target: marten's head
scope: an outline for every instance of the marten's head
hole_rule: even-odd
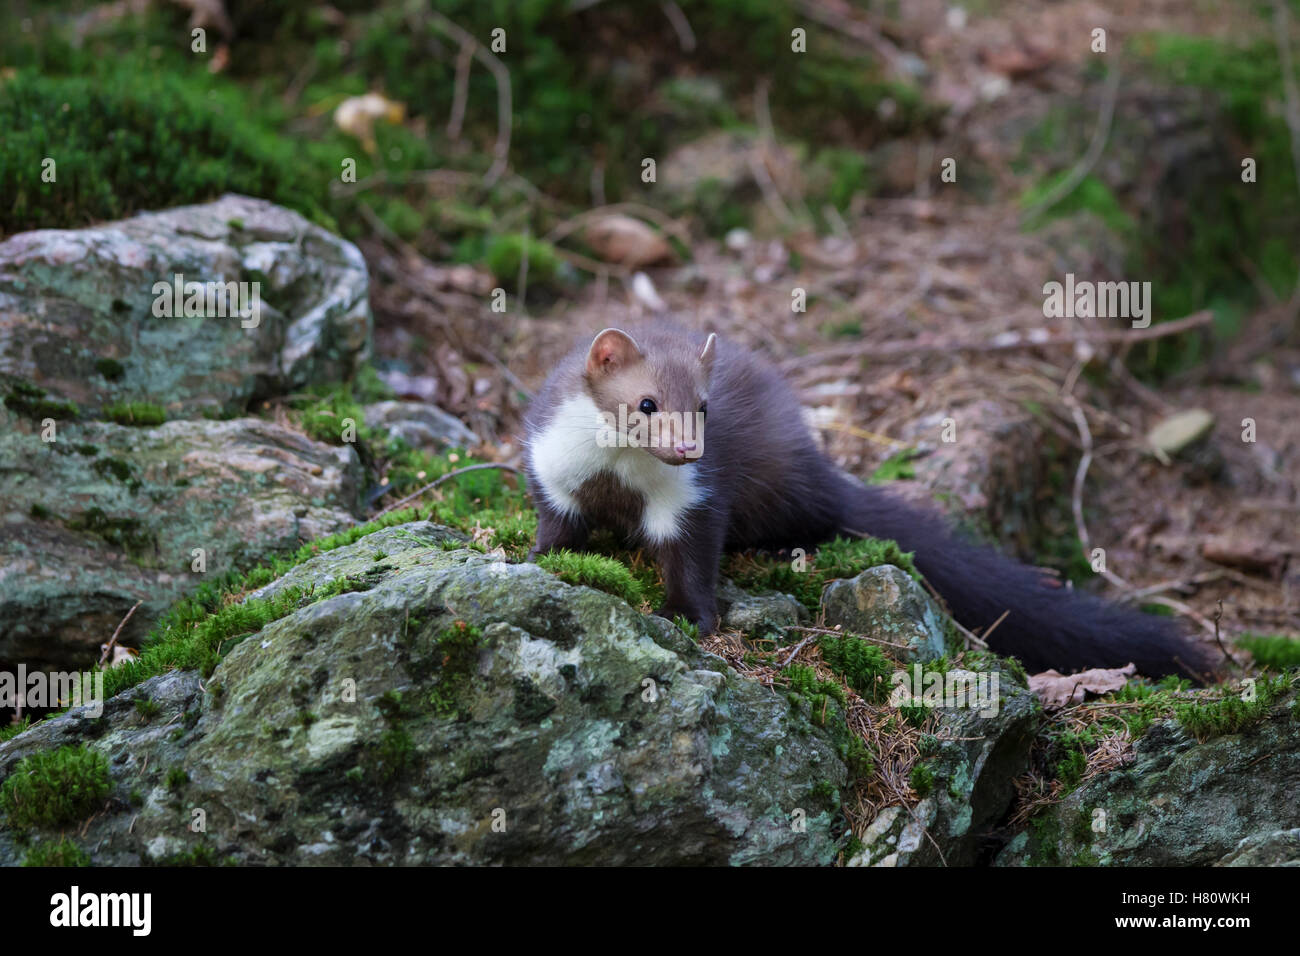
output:
[[[588,352],[583,378],[586,390],[604,418],[603,439],[641,449],[670,465],[680,465],[698,460],[704,452],[704,433],[709,379],[716,350],[716,337],[711,333],[700,352],[688,345],[681,349],[657,349],[645,353],[629,333],[610,327],[597,334]]]

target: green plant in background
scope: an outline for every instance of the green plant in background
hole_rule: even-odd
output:
[[[14,737],[23,732],[31,726],[30,718],[25,717],[20,720],[11,724],[0,727],[0,744]]]
[[[83,224],[90,220],[116,219],[141,210],[211,199],[229,190],[262,196],[303,211],[327,225],[335,224],[326,212],[324,175],[304,175],[302,150],[264,127],[243,93],[229,83],[172,72],[142,70],[138,64],[114,68],[105,63],[93,76],[45,76],[22,73],[0,84],[0,127],[6,130],[0,149],[0,192],[9,199],[0,215],[0,231]],[[57,157],[56,182],[42,182],[42,166],[30,157]]]
[[[659,7],[622,0],[578,7],[566,0],[450,0],[431,11],[396,0],[340,0],[332,18],[308,0],[226,0],[239,54],[217,75],[174,39],[188,33],[186,10],[157,4],[73,30],[80,3],[15,0],[14,18],[31,24],[0,39],[0,60],[17,71],[0,84],[0,192],[13,202],[0,213],[0,232],[118,218],[139,210],[206,200],[228,191],[258,195],[291,208],[350,238],[371,234],[376,219],[388,233],[427,249],[455,246],[457,258],[483,263],[505,283],[516,277],[525,224],[535,237],[569,214],[536,202],[534,186],[564,203],[588,205],[597,173],[607,200],[653,197],[626,156],[658,156],[707,130],[752,124],[756,76],[781,76],[768,93],[781,136],[816,143],[814,204],[844,207],[855,193],[869,188],[862,150],[885,133],[930,123],[937,115],[910,85],[884,80],[873,55],[829,30],[811,30],[809,56],[790,52],[790,29],[804,22],[796,0],[734,0],[682,3],[699,48],[680,65],[646,52],[677,49],[677,35]],[[450,23],[481,39],[500,27],[509,39],[501,62],[510,75],[510,169],[523,176],[482,184],[498,133],[498,78],[477,61],[470,70],[458,143],[445,133],[455,97],[459,36]],[[407,109],[404,123],[375,123],[371,150],[333,125],[333,111],[345,98],[377,90]],[[455,197],[433,196],[420,185],[423,170],[460,168],[470,175]],[[544,242],[529,242],[530,285],[553,282],[559,262]],[[56,184],[44,183],[29,156],[57,156],[61,173]],[[597,33],[622,52],[612,63],[586,39]],[[356,161],[357,188],[341,188],[340,162]],[[743,209],[715,210],[733,226],[745,222]]]
[[[1044,217],[1055,218],[1083,211],[1093,213],[1120,238],[1130,240],[1136,237],[1138,227],[1133,218],[1124,209],[1112,191],[1097,177],[1089,175],[1084,177],[1072,191],[1042,213]],[[1035,210],[1039,203],[1071,175],[1072,170],[1065,170],[1054,174],[1026,190],[1020,198],[1021,208],[1028,212]]]
[[[915,468],[912,461],[916,454],[915,449],[904,449],[891,455],[876,468],[868,480],[872,484],[882,484],[890,481],[911,479],[915,477]]]
[[[515,290],[526,248],[527,252],[527,268],[526,281],[528,286],[542,288],[554,285],[560,265],[560,260],[551,244],[518,234],[509,234],[492,238],[487,242],[484,261],[489,271],[509,290]]]
[[[1284,671],[1300,667],[1300,640],[1289,638],[1283,635],[1260,635],[1247,633],[1237,640],[1238,645],[1251,653],[1256,663],[1260,666]]]

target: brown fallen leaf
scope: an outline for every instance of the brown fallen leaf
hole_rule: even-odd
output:
[[[635,269],[671,260],[674,255],[673,248],[662,235],[640,220],[625,215],[611,214],[599,217],[585,227],[582,235],[597,257],[603,261],[623,265]]]
[[[106,667],[110,669],[117,667],[139,656],[139,652],[135,649],[119,645],[112,646],[111,660],[107,662]],[[108,644],[101,644],[101,653],[108,650]]]
[[[1046,710],[1057,710],[1069,704],[1083,702],[1087,693],[1098,695],[1122,689],[1136,672],[1136,665],[1130,664],[1123,668],[1113,669],[1092,669],[1069,675],[1063,675],[1055,670],[1049,670],[1029,677],[1029,689],[1038,697]]]

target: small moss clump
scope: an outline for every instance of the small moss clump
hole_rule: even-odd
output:
[[[21,830],[37,827],[52,827],[78,822],[93,813],[108,796],[111,786],[107,759],[81,745],[71,745],[33,754],[20,761],[0,786],[0,810],[5,813],[9,826]]]
[[[792,702],[797,703],[805,699],[810,706],[810,713],[812,721],[819,726],[825,726],[829,718],[831,701],[838,705],[834,713],[839,716],[839,708],[846,706],[846,697],[842,687],[837,683],[819,679],[814,669],[805,665],[792,664],[786,670]]]
[[[881,703],[888,697],[891,687],[890,676],[898,667],[877,647],[852,635],[823,635],[817,640],[824,660],[837,673],[842,675],[850,686],[868,702]]]
[[[31,726],[30,718],[25,717],[16,722],[0,728],[0,743],[4,742],[20,734]]]
[[[214,848],[209,843],[201,843],[189,850],[173,854],[157,861],[148,861],[164,867],[212,867],[226,865],[233,865],[236,860],[232,857],[220,858]]]
[[[461,714],[460,694],[470,681],[478,660],[478,654],[483,642],[482,630],[458,619],[436,637],[437,653],[440,659],[439,677],[437,685],[430,694],[429,703],[435,715],[441,718],[457,719]]]
[[[574,552],[564,548],[539,557],[537,564],[569,584],[589,586],[615,595],[637,607],[644,599],[645,593],[641,584],[624,564],[612,558],[594,554]]]
[[[935,777],[933,771],[924,764],[918,763],[912,769],[909,779],[912,787],[921,798],[927,797],[933,789]]]
[[[1060,855],[1059,844],[1061,837],[1061,824],[1049,809],[1029,820],[1030,841],[1029,864],[1036,866],[1056,866],[1060,864]]]
[[[1230,693],[1218,701],[1179,704],[1175,710],[1175,715],[1182,726],[1199,740],[1241,732],[1261,721],[1275,700],[1290,687],[1290,681],[1285,675],[1269,680],[1260,680],[1255,689],[1254,699],[1248,701],[1238,694]]]
[[[699,636],[699,627],[694,623],[682,615],[676,615],[673,620],[674,625],[681,630],[694,641],[698,642]]]
[[[35,845],[26,854],[21,865],[25,867],[83,867],[90,866],[91,862],[89,855],[81,848],[65,837],[54,843],[46,842]]]
[[[851,781],[862,781],[867,779],[875,773],[875,758],[870,748],[865,741],[854,733],[849,733],[846,741],[840,749],[840,755],[843,759],[849,772]]]
[[[92,470],[106,478],[113,478],[123,483],[131,483],[132,475],[132,469],[129,463],[119,458],[99,458],[91,466]]]
[[[161,406],[143,402],[121,402],[105,405],[102,410],[103,417],[120,425],[140,427],[151,427],[160,425],[166,421],[166,412]]]
[[[140,698],[135,701],[135,709],[142,722],[148,722],[158,715],[162,709],[160,704],[150,698]]]
[[[1063,784],[1067,792],[1077,787],[1086,771],[1087,763],[1087,757],[1084,751],[1080,749],[1070,749],[1057,765],[1055,775]]]
[[[414,762],[416,748],[410,735],[403,727],[393,727],[384,732],[370,757],[369,770],[382,782],[389,783],[401,776]]]
[[[95,361],[96,371],[108,381],[115,382],[123,378],[125,372],[125,368],[121,362],[111,358],[101,358]]]
[[[98,506],[93,506],[81,514],[71,518],[65,522],[67,529],[75,531],[86,531],[99,537],[108,543],[130,555],[142,555],[151,552],[155,546],[154,536],[145,530],[140,519],[113,517]]]
[[[46,389],[20,382],[12,385],[4,400],[4,405],[13,412],[38,422],[48,419],[63,420],[76,419],[79,414],[79,408],[74,402],[48,398]]]
[[[179,766],[174,766],[168,770],[165,779],[165,784],[167,789],[174,792],[178,790],[190,782],[189,773]]]

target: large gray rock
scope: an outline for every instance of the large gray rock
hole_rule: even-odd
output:
[[[354,524],[362,480],[361,463],[352,446],[330,447],[274,423],[257,419],[172,421],[150,429],[97,422],[71,422],[56,430],[56,441],[47,442],[25,422],[0,407],[0,651],[0,661],[24,662],[30,667],[80,668],[98,659],[100,648],[136,601],[144,601],[118,639],[133,645],[163,610],[180,597],[235,566],[250,566],[274,550],[283,550]],[[195,571],[195,549],[202,549],[202,571]]]
[[[718,599],[723,628],[742,631],[752,639],[771,638],[784,638],[786,628],[806,623],[810,616],[808,610],[793,596],[777,592],[757,594],[744,591],[729,580],[723,579],[718,589]]]
[[[244,412],[259,398],[350,375],[368,353],[371,329],[366,265],[356,248],[289,211],[260,200],[230,194],[215,202],[163,211],[80,230],[47,230],[15,235],[0,246],[0,663],[63,668],[89,665],[132,605],[144,601],[118,640],[134,645],[165,607],[209,577],[347,526],[356,520],[363,475],[355,450],[321,445],[275,423],[253,419],[217,420]],[[258,283],[256,316],[222,315],[230,302],[203,302],[203,315],[162,314],[156,283],[171,284],[178,273],[188,283]],[[195,549],[202,549],[205,568],[195,571]]]
[[[110,703],[101,721],[72,711],[0,744],[0,778],[34,749],[79,741],[109,758],[113,790],[107,806],[73,836],[97,864],[129,864],[203,853],[244,863],[345,864],[825,864],[835,858],[843,832],[823,794],[847,785],[847,771],[831,743],[776,694],[699,652],[667,621],[642,615],[610,594],[565,584],[533,564],[512,564],[457,548],[458,535],[419,521],[374,534],[303,564],[261,594],[349,579],[358,589],[312,601],[237,644],[200,690],[193,675],[175,674],[136,688]],[[28,844],[58,835],[0,831],[0,864],[20,860]],[[132,699],[159,696],[160,713],[144,724]],[[203,810],[205,833],[191,831],[195,808]]]
[[[311,383],[348,377],[368,353],[371,330],[367,268],[357,248],[290,211],[261,200],[230,194],[214,202],[143,214],[126,220],[78,230],[42,230],[16,235],[0,244],[0,379],[33,383],[95,415],[107,403],[145,401],[164,407],[169,417],[244,411],[255,396],[282,393]],[[177,273],[187,282],[250,283],[259,282],[260,315],[255,327],[236,315],[156,316],[156,282],[172,284]]]
[[[853,578],[832,581],[823,592],[822,605],[827,625],[888,643],[890,655],[906,661],[924,661],[942,656],[946,651],[946,625],[944,616],[934,601],[908,573],[893,565],[881,565],[865,570]]]
[[[404,401],[382,401],[366,406],[363,411],[366,425],[403,441],[412,448],[440,450],[450,446],[473,449],[482,440],[455,416],[433,404]]]

